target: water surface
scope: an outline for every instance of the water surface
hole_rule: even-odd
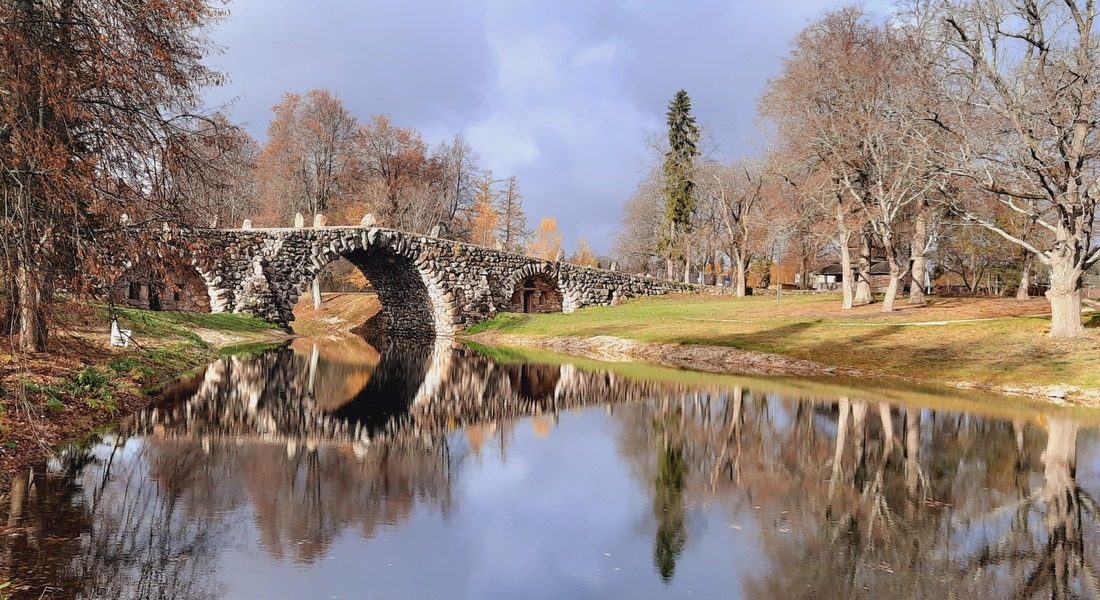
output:
[[[706,376],[677,371],[524,360],[502,351],[485,354],[446,343],[369,345],[357,339],[328,344],[299,339],[291,348],[223,360],[170,388],[165,403],[134,416],[81,447],[69,447],[51,464],[18,477],[0,517],[8,524],[0,538],[0,580],[14,580],[18,598],[930,598],[1100,598],[1097,554],[1100,447],[1095,428],[1070,413],[1024,407],[973,410],[949,397],[842,388],[831,382]]]

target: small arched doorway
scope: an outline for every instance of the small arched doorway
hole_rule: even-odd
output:
[[[156,267],[144,263],[136,265],[123,273],[109,288],[108,297],[113,304],[129,308],[157,311],[173,311],[209,313],[211,309],[207,286],[197,271],[184,264],[177,262],[166,261]]]
[[[536,274],[527,277],[517,282],[510,303],[513,311],[525,313],[541,313],[562,312],[562,305],[563,297],[555,281],[543,274]]]

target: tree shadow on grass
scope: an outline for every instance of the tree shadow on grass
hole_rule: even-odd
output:
[[[1084,319],[1084,327],[1089,328],[1100,328],[1100,312],[1094,312],[1088,314]]]
[[[685,343],[718,345],[746,349],[766,351],[775,351],[779,348],[789,347],[791,343],[787,338],[801,334],[819,324],[823,321],[819,319],[814,321],[802,321],[762,330],[751,332],[745,332],[722,335],[692,337],[684,340]]]

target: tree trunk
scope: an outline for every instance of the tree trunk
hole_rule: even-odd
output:
[[[691,251],[690,238],[686,237],[684,260],[684,276],[683,283],[688,284],[692,283],[691,280]]]
[[[1051,253],[1050,258],[1051,273],[1050,278],[1051,286],[1046,295],[1050,303],[1052,313],[1049,337],[1074,337],[1084,332],[1081,316],[1081,273],[1077,266],[1073,250],[1066,246],[1071,246],[1073,242],[1064,244]]]
[[[894,442],[894,435],[892,415],[890,404],[881,401],[878,406],[883,436],[883,444],[888,447],[892,447]]]
[[[1051,306],[1052,316],[1049,337],[1074,337],[1084,332],[1081,317],[1081,290],[1077,289],[1067,292],[1061,292],[1052,287],[1046,294]]]
[[[882,312],[890,312],[894,311],[894,305],[900,284],[900,271],[895,265],[891,263],[890,268],[890,281],[885,296],[882,308]]]
[[[851,233],[843,232],[840,240],[841,264],[842,309],[851,309],[853,306],[852,262],[850,249],[848,245]]]
[[[1027,252],[1024,261],[1024,265],[1021,273],[1019,286],[1016,293],[1016,300],[1021,301],[1025,301],[1030,299],[1030,295],[1029,291],[1030,285],[1030,271],[1032,266],[1033,258],[1030,252]]]
[[[13,305],[12,314],[15,321],[13,329],[19,331],[19,348],[25,351],[38,352],[45,351],[47,347],[48,333],[45,311],[45,306],[49,296],[43,288],[43,284],[36,277],[32,269],[25,262],[16,268],[15,288],[12,300]]]
[[[736,298],[744,298],[746,295],[746,279],[747,261],[746,259],[747,253],[742,250],[735,250],[734,254],[736,284]]]
[[[801,255],[799,279],[800,283],[799,288],[805,290],[810,289],[809,273],[810,271],[810,257],[805,252],[805,247],[803,247],[803,251]]]
[[[865,305],[873,302],[873,297],[870,284],[871,276],[871,234],[867,231],[861,232],[861,246],[858,264],[859,276],[858,274],[855,296],[853,300],[853,305]]]
[[[895,303],[900,287],[900,281],[907,273],[907,269],[903,269],[903,266],[899,264],[899,260],[892,233],[889,229],[884,228],[880,233],[887,260],[889,267],[890,281],[885,295],[882,312],[893,312]]]
[[[1049,572],[1054,576],[1050,584],[1053,591],[1052,598],[1069,598],[1075,596],[1065,592],[1071,588],[1071,574],[1072,564],[1082,559],[1081,518],[1081,499],[1076,476],[1076,451],[1079,429],[1078,423],[1065,418],[1050,419],[1046,448],[1042,455],[1045,480],[1042,489],[1047,509],[1045,523],[1048,536],[1045,553],[1052,564]]]
[[[313,306],[314,310],[318,310],[321,308],[322,302],[320,286],[319,277],[318,277],[313,280],[312,287],[312,294]]]
[[[927,209],[919,210],[914,221],[914,229],[911,239],[911,283],[908,304],[913,305],[923,305],[926,301],[924,288],[926,277],[926,259],[925,255],[927,239],[928,220]]]
[[[904,473],[906,483],[908,515],[911,517],[916,514],[920,497],[919,492],[920,472],[919,453],[921,437],[921,411],[917,408],[907,408],[905,414],[905,433],[906,437]]]
[[[675,264],[673,247],[675,238],[676,228],[675,223],[670,220],[669,225],[669,232],[666,249],[668,254],[666,258],[667,278],[668,281],[676,281],[675,272]]]
[[[848,430],[848,422],[850,410],[850,398],[842,396],[839,400],[838,409],[837,430],[830,482],[830,501],[832,496],[832,493],[842,474],[842,466]]]

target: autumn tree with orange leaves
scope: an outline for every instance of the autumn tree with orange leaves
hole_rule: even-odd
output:
[[[219,4],[200,0],[166,0],[138,3],[127,0],[0,0],[0,194],[3,204],[3,273],[9,301],[4,317],[15,347],[38,352],[47,346],[47,315],[58,282],[64,279],[66,287],[73,290],[104,274],[103,250],[108,247],[114,256],[148,245],[140,231],[120,232],[122,213],[130,223],[186,222],[192,213],[187,205],[158,198],[150,187],[175,152],[187,152],[196,146],[185,140],[199,134],[202,118],[196,114],[201,87],[219,83],[222,77],[201,62],[212,46],[205,32],[227,12]]]
[[[493,187],[494,182],[490,171],[485,173],[478,181],[476,185],[477,191],[468,224],[468,238],[471,243],[482,246],[491,247],[496,244],[496,232],[499,226],[501,218],[495,207],[496,193]]]
[[[268,210],[265,220],[271,225],[285,225],[296,212],[311,215],[324,212],[350,193],[354,179],[355,162],[353,141],[359,124],[340,100],[324,89],[315,89],[303,96],[291,93],[284,94],[282,101],[272,108],[275,115],[268,128],[267,139],[258,158],[259,188],[263,203]]]
[[[555,260],[562,249],[562,237],[558,230],[556,218],[547,217],[542,219],[530,242],[526,245],[526,253],[532,256],[548,260]]]
[[[600,263],[599,259],[585,240],[582,238],[578,240],[575,251],[569,258],[570,263],[582,266],[591,267],[599,267]]]

